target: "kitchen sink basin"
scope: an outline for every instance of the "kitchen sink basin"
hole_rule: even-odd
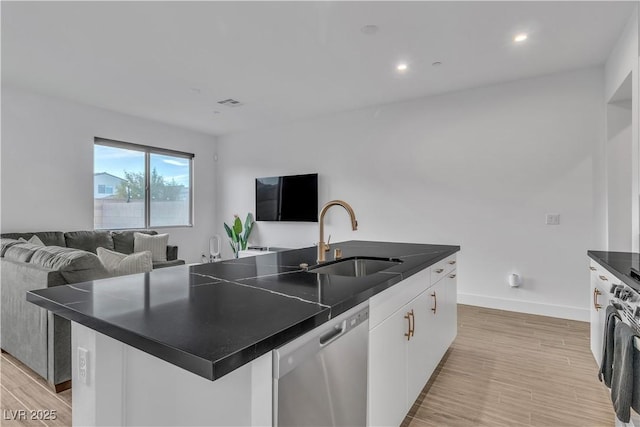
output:
[[[394,259],[386,258],[360,257],[352,257],[310,268],[307,272],[312,273],[343,276],[358,277],[367,276],[387,269],[402,263],[402,261]]]

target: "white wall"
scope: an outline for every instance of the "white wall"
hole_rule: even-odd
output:
[[[632,195],[632,173],[633,167],[632,156],[632,115],[631,106],[626,104],[609,103],[606,107],[607,140],[606,144],[607,184],[607,219],[608,251],[632,252],[633,220],[632,216],[634,199]]]
[[[222,136],[218,143],[218,219],[229,221],[235,212],[243,216],[254,209],[254,178],[262,176],[318,172],[320,176],[320,203],[339,197],[351,203],[359,220],[359,231],[351,232],[346,214],[339,207],[329,213],[327,231],[335,241],[353,239],[455,244],[463,246],[459,258],[459,301],[486,306],[588,320],[588,275],[586,251],[593,248],[593,156],[604,133],[604,81],[602,69],[588,69],[359,110],[273,128]],[[317,241],[317,224],[281,224],[260,222],[252,239],[254,243],[294,247],[309,246]],[[524,276],[523,288],[509,289],[506,276],[514,271]],[[545,226],[545,213],[561,213],[560,226]],[[220,223],[217,231],[224,236]]]
[[[208,253],[208,240],[214,229],[215,174],[213,156],[215,145],[215,137],[119,113],[3,86],[2,91],[2,132],[1,184],[2,232],[59,230],[64,231],[93,229],[93,144],[95,136],[194,153],[194,226],[190,228],[168,228],[160,231],[170,233],[170,243],[179,245],[179,257],[189,262],[199,262],[201,253]]]
[[[640,161],[638,96],[640,93],[639,76],[638,77],[640,48],[639,39],[639,10],[636,6],[606,62],[604,79],[605,85],[605,102],[613,103],[620,88],[624,86],[625,80],[631,74],[631,125],[626,138],[631,147],[630,168],[627,173],[630,193],[626,197],[631,200],[631,250],[636,252],[640,250]],[[597,149],[598,156],[594,157],[594,212],[596,236],[596,242],[600,248],[615,250],[616,248],[609,248],[607,242],[611,240],[609,235],[616,232],[608,229],[608,224],[612,222],[608,217],[610,213],[615,216],[616,206],[612,207],[614,212],[609,212],[609,202],[611,198],[608,194],[607,183],[607,164],[615,164],[616,159],[606,156],[612,152],[607,143],[609,137],[601,139]],[[612,120],[611,125],[618,127],[617,120]],[[607,134],[611,134],[612,130],[607,130]],[[620,198],[614,195],[613,199]]]

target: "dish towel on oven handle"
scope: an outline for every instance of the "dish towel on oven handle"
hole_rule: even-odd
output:
[[[604,382],[607,387],[611,388],[611,382],[614,348],[614,332],[615,326],[620,320],[620,318],[616,307],[611,304],[607,306],[605,317],[605,324],[603,342],[602,359],[600,365],[600,369],[598,377],[601,382]]]
[[[630,409],[632,404],[634,388],[639,388],[637,381],[636,375],[634,375],[634,353],[636,352],[634,342],[636,335],[634,330],[622,321],[616,322],[614,336],[613,367],[611,381],[611,397],[616,415],[619,420],[626,423],[630,421]]]

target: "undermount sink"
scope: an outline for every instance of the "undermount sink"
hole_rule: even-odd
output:
[[[307,272],[312,273],[355,277],[367,276],[387,269],[402,263],[402,261],[394,259],[386,258],[360,257],[353,257],[310,268]]]

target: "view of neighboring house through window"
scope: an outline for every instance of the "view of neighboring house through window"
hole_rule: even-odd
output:
[[[94,148],[94,229],[113,229],[146,228],[168,226],[191,226],[191,200],[192,164],[193,154],[185,153],[133,144],[96,138]]]

